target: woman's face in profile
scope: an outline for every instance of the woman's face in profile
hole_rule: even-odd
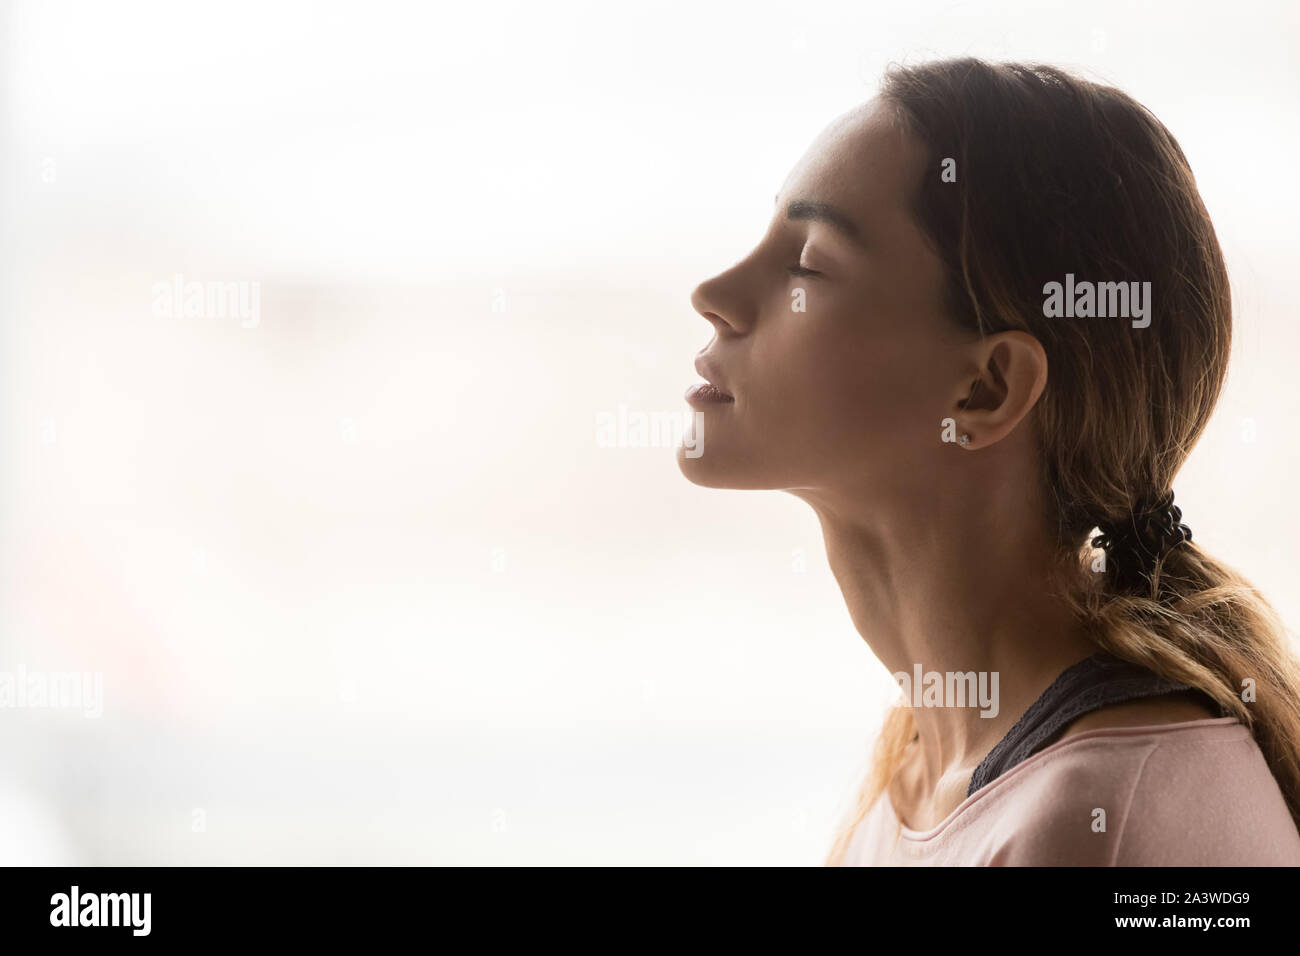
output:
[[[822,133],[788,176],[767,234],[745,259],[695,288],[691,304],[714,326],[714,337],[696,362],[701,375],[733,398],[720,401],[706,393],[690,396],[702,455],[692,458],[679,449],[679,466],[690,481],[712,487],[867,490],[881,494],[923,494],[925,477],[949,448],[940,441],[941,422],[968,393],[971,380],[960,346],[976,337],[944,318],[941,296],[942,267],[907,208],[921,175],[940,175],[940,168],[924,169],[925,150],[896,127],[887,108],[878,99],[836,120]]]

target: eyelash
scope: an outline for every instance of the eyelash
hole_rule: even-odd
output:
[[[792,276],[801,277],[806,277],[821,276],[820,272],[804,268],[800,265],[787,266],[787,270]]]

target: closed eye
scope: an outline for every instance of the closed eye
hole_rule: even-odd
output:
[[[820,272],[803,267],[800,265],[787,266],[787,270],[792,276],[802,277],[821,276]]]

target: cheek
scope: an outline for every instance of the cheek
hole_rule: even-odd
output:
[[[906,404],[915,385],[918,369],[914,368],[917,350],[894,335],[883,334],[865,321],[843,318],[828,311],[817,315],[796,314],[771,325],[761,343],[756,343],[756,361],[763,370],[763,396],[770,412],[792,411],[821,412],[819,417],[851,420],[878,410],[889,413]]]
[[[926,360],[935,343],[925,341],[917,324],[904,324],[906,317],[863,316],[861,308],[837,313],[828,308],[780,317],[761,330],[755,345],[756,369],[761,369],[762,387],[753,393],[753,423],[760,426],[759,440],[765,445],[774,441],[809,463],[853,459],[888,449],[907,459],[932,436],[939,436],[939,420],[928,420],[943,401],[935,363]]]

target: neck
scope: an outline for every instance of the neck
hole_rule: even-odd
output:
[[[978,697],[962,706],[912,706],[924,776],[931,780],[973,769],[1060,673],[1096,651],[1063,602],[1052,594],[1056,550],[1027,504],[1026,489],[1007,488],[975,507],[942,497],[882,515],[842,504],[858,496],[798,493],[813,506],[821,522],[829,562],[858,631],[890,673],[937,672],[942,675],[973,672],[995,690],[996,715],[983,716]]]

